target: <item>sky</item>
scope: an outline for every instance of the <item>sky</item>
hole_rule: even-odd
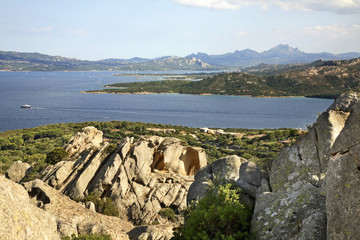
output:
[[[210,54],[222,54],[248,48],[259,52],[267,50],[279,44],[287,44],[302,51],[310,53],[327,52],[335,53],[360,52],[360,0],[101,0],[30,0],[0,0],[0,50],[5,51],[32,52],[89,60],[97,60],[109,58],[117,58],[126,59],[134,57],[154,58],[164,56],[178,56],[183,57],[192,53],[202,52]]]

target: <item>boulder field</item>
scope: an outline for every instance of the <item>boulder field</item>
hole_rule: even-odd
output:
[[[317,120],[304,136],[291,146],[287,147],[273,159],[269,173],[263,173],[255,164],[235,155],[223,157],[208,165],[204,149],[189,146],[179,139],[153,136],[143,137],[137,140],[126,138],[115,147],[104,140],[102,132],[93,127],[87,127],[70,139],[65,149],[69,153],[69,158],[46,168],[42,173],[42,179],[21,183],[31,166],[18,162],[9,168],[6,175],[13,182],[0,175],[0,222],[0,236],[5,239],[56,239],[73,234],[100,233],[110,234],[114,239],[171,239],[173,227],[183,220],[181,216],[190,201],[201,199],[206,193],[209,183],[216,181],[232,181],[244,191],[241,201],[253,209],[251,229],[257,239],[359,239],[360,229],[360,94],[349,92],[340,96]],[[93,203],[89,202],[83,205],[74,201],[85,197],[94,192],[100,197],[112,199],[120,213],[120,218],[107,216],[95,212]],[[170,220],[159,212],[170,208],[175,214],[174,219]]]

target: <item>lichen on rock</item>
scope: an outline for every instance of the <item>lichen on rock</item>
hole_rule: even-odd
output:
[[[251,228],[259,239],[355,239],[359,236],[360,194],[357,187],[360,180],[360,162],[358,157],[360,153],[360,129],[359,125],[360,117],[360,94],[351,92],[342,95],[323,113],[319,117],[306,135],[293,145],[286,148],[274,158],[269,176],[271,192],[264,192],[257,195]]]

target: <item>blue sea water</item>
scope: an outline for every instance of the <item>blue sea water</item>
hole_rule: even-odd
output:
[[[194,127],[243,128],[304,128],[315,121],[317,116],[332,104],[333,100],[296,97],[292,98],[258,98],[239,96],[232,96],[210,95],[206,96],[177,94],[157,94],[139,95],[127,94],[123,95],[117,94],[90,94],[80,93],[80,91],[101,89],[103,85],[120,82],[145,81],[158,80],[158,77],[144,77],[140,79],[130,76],[113,76],[114,72],[0,72],[0,131],[32,127],[55,123],[66,123],[71,122],[125,120],[178,125]],[[34,108],[28,109],[19,108],[24,104],[30,104]]]

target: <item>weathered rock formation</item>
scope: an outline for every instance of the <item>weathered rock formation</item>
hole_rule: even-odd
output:
[[[173,236],[173,225],[171,224],[163,224],[163,225],[143,226],[137,227],[132,230],[128,233],[130,240],[170,240]]]
[[[31,200],[34,204],[43,210],[44,214],[49,214],[56,219],[56,226],[57,230],[61,236],[68,236],[82,234],[108,234],[115,240],[122,240],[129,239],[127,233],[129,231],[134,228],[132,224],[117,217],[112,217],[97,213],[86,208],[80,204],[75,202],[48,185],[39,179],[23,184],[28,193]]]
[[[24,239],[35,240],[42,239],[47,240],[60,239],[60,235],[57,231],[57,223],[56,218],[49,213],[33,205],[30,200],[27,192],[21,185],[17,184],[1,175],[0,176],[0,239]]]
[[[259,239],[357,239],[360,233],[359,227],[360,221],[360,194],[359,190],[360,174],[360,149],[359,145],[360,141],[360,96],[356,93],[349,93],[341,95],[329,109],[320,115],[317,121],[305,136],[295,144],[285,149],[274,159],[270,173],[270,187],[265,185],[262,191],[257,194],[255,208],[252,220],[252,231],[257,233]]]
[[[200,148],[187,146],[183,141],[175,138],[164,138],[155,136],[149,137],[143,137],[134,142],[132,138],[125,138],[113,152],[109,153],[109,143],[99,139],[102,135],[95,128],[89,127],[71,139],[66,148],[69,154],[74,160],[60,162],[46,169],[43,180],[51,186],[74,199],[80,199],[95,191],[102,197],[109,197],[114,200],[122,216],[137,224],[146,224],[154,222],[166,223],[168,219],[165,219],[158,214],[162,208],[172,208],[176,214],[186,209],[186,198],[187,192],[193,180],[193,176],[199,169],[207,164],[205,151]]]
[[[91,148],[99,148],[100,146],[103,142],[103,132],[98,130],[95,127],[89,126],[82,129],[82,132],[79,132],[70,139],[69,142],[65,148],[65,149],[68,153],[70,157],[75,157],[79,156],[82,152]]]
[[[195,176],[195,180],[190,187],[187,197],[188,203],[194,200],[199,200],[206,195],[210,183],[214,184],[223,183],[230,181],[234,181],[237,186],[242,188],[245,194],[242,194],[240,200],[249,207],[253,207],[257,191],[261,188],[262,181],[267,184],[267,176],[257,167],[255,163],[249,162],[247,160],[236,155],[231,155],[219,159],[201,169]]]
[[[31,169],[32,168],[28,163],[24,163],[20,161],[17,161],[11,165],[7,171],[6,170],[5,176],[11,180],[18,183],[24,178]]]

